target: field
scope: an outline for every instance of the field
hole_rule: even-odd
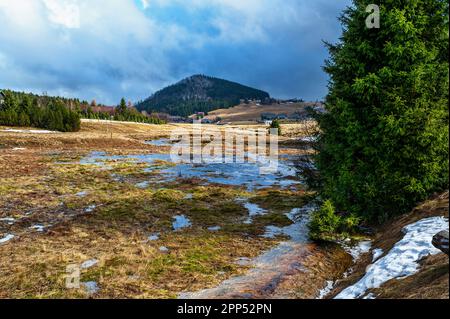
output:
[[[257,121],[261,120],[261,114],[265,113],[282,114],[291,115],[298,112],[303,113],[306,106],[314,106],[315,103],[302,103],[282,104],[262,105],[258,105],[253,102],[249,104],[241,104],[232,108],[226,109],[222,109],[210,112],[206,118],[212,120],[216,119],[218,117],[222,119],[222,122],[250,122]]]
[[[266,237],[268,226],[282,230],[293,223],[286,214],[308,203],[310,196],[293,177],[288,187],[277,185],[253,189],[247,187],[211,181],[210,173],[196,176],[167,175],[174,166],[170,161],[153,158],[167,156],[169,145],[147,142],[168,137],[173,129],[184,125],[165,125],[161,126],[93,121],[84,121],[80,133],[49,133],[29,132],[27,128],[11,130],[0,126],[0,255],[0,298],[175,298],[182,293],[189,293],[215,287],[225,280],[248,272],[252,259],[286,241],[286,235],[282,232]],[[301,260],[306,268],[320,257],[322,267],[314,267],[316,274],[320,269],[320,277],[301,292],[304,298],[314,298],[328,274],[337,275],[345,263],[337,266],[326,260],[336,256],[337,247],[320,248],[306,241],[296,246],[303,254],[284,256],[285,268],[277,270],[287,280],[294,271],[290,268]],[[246,293],[256,297],[269,297],[287,294],[292,285],[282,290],[275,286],[270,291],[274,274],[263,273],[253,287],[244,287],[230,293],[228,297]],[[80,287],[73,289],[66,288],[71,267],[80,268]],[[291,157],[299,151],[288,147],[290,137],[283,137],[281,153]],[[286,132],[302,132],[302,127],[286,127]],[[347,261],[344,253],[339,257]]]

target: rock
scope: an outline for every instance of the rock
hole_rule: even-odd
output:
[[[448,255],[449,255],[449,231],[441,231],[440,233],[436,234],[433,238],[432,243],[435,247],[443,252]]]

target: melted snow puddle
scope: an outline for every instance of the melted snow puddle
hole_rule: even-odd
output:
[[[236,186],[244,186],[249,190],[259,189],[276,186],[283,188],[287,188],[301,183],[297,178],[297,171],[293,167],[294,156],[287,161],[280,161],[278,164],[278,169],[276,173],[261,174],[261,170],[269,165],[263,161],[255,163],[215,163],[193,164],[179,164],[168,167],[157,165],[159,161],[172,163],[170,154],[148,154],[126,155],[116,155],[110,156],[103,152],[93,152],[79,161],[80,165],[95,165],[107,168],[107,161],[129,161],[148,164],[148,168],[144,171],[159,173],[150,182],[167,182],[174,181],[178,178],[199,178],[204,180],[208,183],[213,183]],[[136,185],[138,187],[147,188],[147,182]]]
[[[149,235],[147,239],[149,240],[147,241],[155,241],[159,240],[160,236],[160,234],[158,233],[153,234]]]
[[[9,241],[13,239],[15,236],[11,234],[7,234],[2,238],[0,238],[0,245],[4,244]]]
[[[266,232],[262,237],[269,238],[274,238],[278,236],[286,236],[297,242],[304,242],[308,240],[307,234],[306,230],[310,220],[308,215],[303,214],[302,209],[296,208],[290,212],[285,215],[294,223],[286,227],[268,226],[266,228]]]
[[[192,226],[192,224],[190,220],[184,215],[173,216],[174,220],[175,219],[172,225],[174,231],[178,231],[184,228],[188,228]]]
[[[16,219],[11,217],[8,217],[4,218],[0,218],[0,222],[3,222],[8,224],[9,225],[13,225],[16,221]]]
[[[88,281],[90,282],[83,282],[82,284],[84,287],[86,291],[89,295],[93,295],[97,293],[100,289],[97,283],[98,282],[92,281]]]
[[[153,140],[149,140],[144,142],[144,144],[154,146],[172,146],[171,140],[168,138],[160,138],[162,139]]]
[[[317,207],[309,205],[299,209],[293,210],[291,216],[295,226],[296,231],[289,232],[292,236],[291,240],[282,242],[253,260],[250,260],[241,258],[235,261],[239,264],[247,265],[252,267],[247,274],[229,279],[221,283],[218,287],[196,292],[187,292],[179,295],[179,299],[194,299],[249,298],[263,298],[269,296],[277,287],[284,278],[303,270],[299,260],[310,253],[306,244],[309,243],[307,226],[310,212]]]
[[[408,277],[418,272],[419,268],[418,262],[424,257],[440,253],[440,250],[436,249],[432,244],[432,239],[435,234],[441,231],[449,228],[448,219],[441,217],[434,217],[421,220],[407,226],[403,230],[404,238],[394,245],[394,247],[384,256],[368,267],[365,276],[353,286],[348,287],[335,297],[338,299],[354,299],[368,297],[372,296],[365,296],[367,291],[371,289],[378,288],[386,282],[392,279]]]

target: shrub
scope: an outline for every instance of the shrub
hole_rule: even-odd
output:
[[[333,204],[329,199],[323,203],[320,209],[313,212],[309,226],[310,232],[309,234],[311,239],[316,240],[333,240],[345,238],[355,233],[357,225],[358,226],[361,219],[354,215],[342,216],[337,215]]]
[[[282,133],[281,126],[278,120],[273,120],[270,127],[272,129],[276,129],[278,130],[278,134],[280,137]]]

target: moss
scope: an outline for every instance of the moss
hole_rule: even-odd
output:
[[[266,209],[268,209],[286,212],[293,208],[302,207],[308,200],[307,196],[302,192],[295,192],[287,190],[270,190],[261,192],[256,196],[250,199],[251,202],[257,204]]]
[[[173,203],[176,203],[183,200],[185,196],[183,192],[171,189],[161,189],[155,192],[152,198],[158,201]]]
[[[265,225],[271,225],[275,226],[282,227],[288,226],[292,224],[292,222],[285,214],[275,213],[269,213],[269,214],[257,216],[254,219],[254,223]]]

